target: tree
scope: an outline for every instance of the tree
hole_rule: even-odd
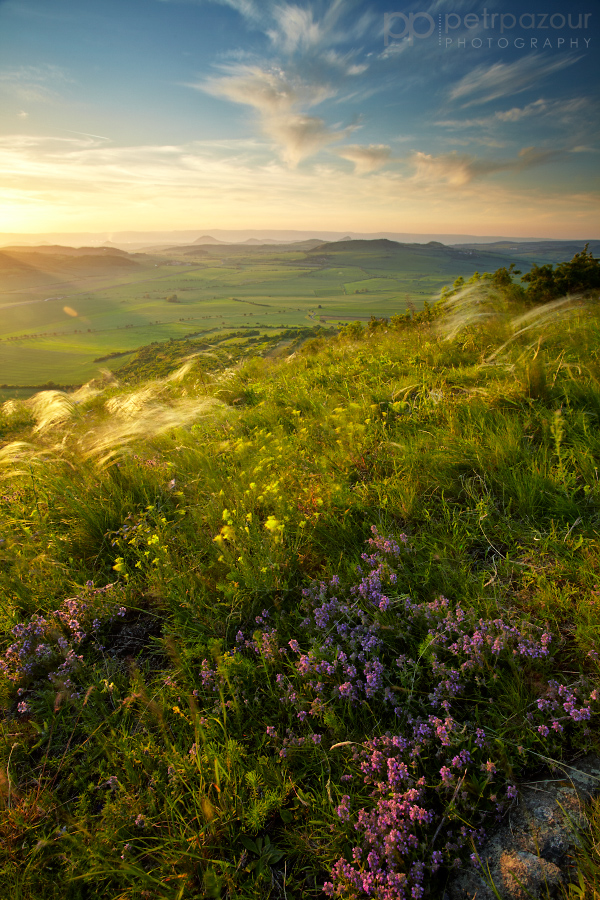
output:
[[[573,257],[571,261],[558,264],[555,270],[552,264],[541,266],[534,265],[530,271],[520,279],[528,285],[525,293],[526,299],[533,303],[544,303],[567,294],[580,293],[586,294],[592,291],[600,289],[600,260],[596,259],[588,249],[590,245],[586,243],[584,249]]]
[[[507,287],[513,284],[512,276],[521,274],[520,270],[516,269],[515,263],[511,263],[508,269],[505,267],[501,267],[494,272],[491,279],[494,284],[501,287]]]
[[[570,262],[560,263],[555,269],[555,281],[559,294],[582,292],[586,293],[591,290],[600,289],[600,260],[593,257],[592,253],[588,250],[589,244],[586,243],[584,250],[574,256]]]
[[[544,303],[556,298],[558,296],[552,264],[548,264],[541,266],[534,264],[529,272],[522,276],[521,281],[528,285],[525,292],[526,299],[530,302],[537,304]]]
[[[359,339],[364,336],[364,331],[362,323],[358,320],[344,326],[340,331],[340,336],[349,338],[353,340]]]

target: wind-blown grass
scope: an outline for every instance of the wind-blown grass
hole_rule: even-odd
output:
[[[0,873],[11,897],[36,898],[318,897],[378,897],[440,896],[451,869],[476,857],[482,834],[514,799],[519,773],[590,746],[598,749],[600,579],[598,566],[600,377],[597,304],[551,305],[532,316],[512,301],[497,306],[481,295],[490,314],[474,323],[465,307],[451,313],[345,329],[341,336],[306,344],[287,359],[249,358],[225,371],[202,371],[193,360],[177,375],[128,388],[111,381],[71,395],[52,392],[4,405],[0,423],[0,625],[4,634]],[[595,868],[585,861],[580,871],[591,884]]]

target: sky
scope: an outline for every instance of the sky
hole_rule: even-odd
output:
[[[596,0],[504,0],[500,3],[447,0],[353,2],[347,0],[0,0],[0,232],[99,231],[233,228],[465,233],[564,239],[600,238],[599,167],[600,7]]]

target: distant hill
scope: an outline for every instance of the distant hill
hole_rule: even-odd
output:
[[[208,235],[205,235],[200,237],[193,241],[193,244],[222,244],[226,243]]]
[[[69,278],[88,275],[99,275],[112,272],[121,272],[139,267],[139,263],[129,257],[127,253],[118,249],[96,248],[70,248],[51,246],[45,247],[4,249],[0,250],[0,273],[4,289],[23,288],[69,280]]]
[[[301,241],[295,241],[288,244],[278,245],[280,246],[292,248],[294,249],[311,250],[321,245],[324,242],[319,238],[314,238]]]
[[[318,238],[299,241],[277,241],[268,239],[262,240],[251,239],[240,243],[227,245],[239,249],[249,247],[264,248],[270,251],[285,250],[309,250],[321,245],[324,242]]]
[[[481,271],[492,271],[516,262],[524,273],[534,264],[545,260],[537,254],[527,258],[518,252],[510,253],[499,245],[448,246],[436,241],[425,243],[403,243],[384,238],[370,240],[362,239],[321,243],[306,253],[306,261],[311,265],[320,267],[334,265],[360,265],[370,270],[381,268],[398,268],[406,272],[439,273],[458,268],[457,275],[465,265]]]
[[[181,255],[204,256],[210,255],[210,249],[205,249],[201,246],[192,244],[193,245],[181,245],[157,248],[153,248],[153,251],[160,254],[169,254],[173,256]]]
[[[385,238],[369,240],[348,238],[340,241],[330,242],[326,242],[316,246],[314,249],[321,252],[334,251],[362,251],[395,250],[402,246],[407,246]]]
[[[343,231],[335,232],[315,228],[309,231],[273,229],[255,229],[233,230],[206,227],[190,230],[152,231],[93,232],[68,233],[64,232],[47,232],[35,234],[0,232],[0,246],[19,245],[39,246],[44,243],[78,246],[116,246],[124,250],[132,251],[153,247],[164,247],[176,244],[189,246],[192,242],[213,244],[226,243],[240,243],[252,238],[260,242],[273,241],[279,245],[313,239],[315,232],[321,236],[321,242],[354,239],[375,239],[384,238],[406,243],[426,243],[433,240],[449,245],[490,244],[496,242],[507,242],[511,244],[525,242],[540,242],[549,239],[537,236],[524,237],[501,235],[490,235],[390,232],[385,231],[372,233]],[[578,242],[579,238],[569,238],[571,242]]]
[[[198,247],[194,247],[184,250],[183,254],[187,256],[201,257],[205,257],[208,255],[208,251],[203,249],[199,245]]]
[[[29,254],[36,253],[57,256],[93,256],[110,257],[114,256],[127,257],[127,252],[117,248],[116,246],[88,247],[81,247],[77,248],[69,246],[44,244],[39,246],[18,245],[3,247],[1,252],[6,253]]]
[[[237,243],[228,243],[217,241],[213,243],[197,243],[180,245],[160,246],[146,248],[146,252],[153,252],[159,254],[169,254],[175,256],[228,256],[238,256],[264,252],[291,251],[289,250],[309,251],[322,244],[322,239],[316,238],[302,241],[284,242],[253,240]]]

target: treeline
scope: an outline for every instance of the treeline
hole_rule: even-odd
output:
[[[460,275],[450,287],[443,287],[439,302],[431,305],[425,301],[422,309],[418,312],[410,302],[406,311],[387,318],[372,316],[365,326],[360,320],[348,323],[339,330],[339,337],[354,340],[367,336],[381,329],[390,329],[400,330],[409,326],[428,323],[444,313],[448,301],[464,289],[479,283],[497,288],[505,301],[516,304],[530,306],[546,303],[567,295],[588,295],[600,290],[600,260],[594,257],[586,244],[584,250],[574,256],[571,261],[558,264],[534,265],[531,270],[520,278],[520,284],[512,279],[522,274],[513,264],[508,267],[502,267],[492,273],[474,273],[467,281]],[[305,351],[316,351],[321,348],[323,342],[312,341]]]
[[[501,267],[493,273],[476,273],[466,281],[462,276],[456,279],[451,289],[443,288],[441,299],[442,303],[467,285],[481,280],[503,289],[507,298],[533,305],[546,303],[569,294],[588,294],[600,289],[600,260],[594,257],[586,244],[583,250],[575,255],[569,262],[563,262],[556,265],[550,264],[539,266],[534,264],[529,272],[522,276],[519,283],[513,282],[513,277],[521,275],[521,271],[516,268],[514,263],[508,267]]]
[[[82,386],[81,384],[59,384],[52,381],[48,381],[42,384],[32,385],[22,385],[0,384],[0,390],[34,390],[38,391],[53,390],[67,392],[76,390]]]
[[[93,362],[96,363],[104,362],[113,359],[128,355],[137,351],[135,350],[128,350],[126,351],[115,351],[103,356],[94,359]]]

